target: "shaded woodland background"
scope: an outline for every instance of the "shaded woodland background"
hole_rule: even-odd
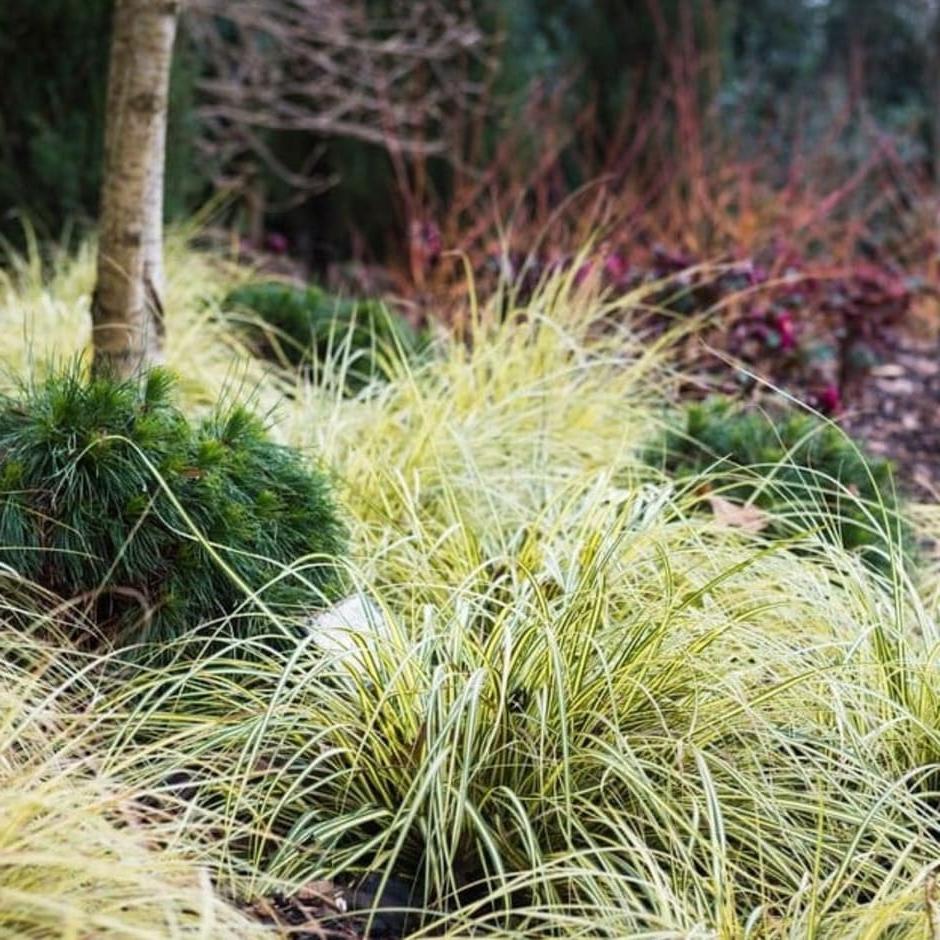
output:
[[[417,3],[428,42],[456,23],[472,31],[434,60],[406,62],[397,98],[362,122],[380,137],[366,140],[341,122],[268,128],[212,117],[212,84],[226,78],[225,43],[233,41],[252,2],[228,7],[200,0],[189,9],[177,46],[171,106],[166,205],[168,220],[185,218],[223,193],[215,220],[276,251],[288,251],[316,271],[351,259],[394,267],[414,278],[415,226],[431,222],[450,248],[490,248],[494,213],[520,231],[544,222],[572,192],[598,178],[619,197],[614,215],[629,221],[633,238],[654,229],[675,247],[708,253],[749,239],[759,205],[757,184],[806,188],[830,197],[826,215],[866,210],[863,248],[892,247],[910,237],[923,185],[936,178],[940,124],[940,15],[933,0],[589,0],[469,0],[456,4]],[[109,0],[8,0],[0,11],[0,56],[19,62],[0,87],[0,229],[6,238],[21,242],[23,213],[42,236],[56,239],[96,216],[110,9]],[[356,38],[381,41],[415,26],[388,0],[358,0],[348,6],[362,27]],[[453,88],[445,108],[424,107],[447,66]],[[325,109],[344,77],[320,76]],[[253,46],[262,58],[283,58],[275,40]],[[303,20],[317,4],[280,3]],[[323,49],[337,63],[347,54],[340,41]],[[895,202],[871,204],[890,182]],[[791,216],[800,209],[790,194]]]

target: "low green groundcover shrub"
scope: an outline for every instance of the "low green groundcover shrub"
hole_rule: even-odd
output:
[[[417,357],[426,342],[412,326],[377,300],[342,299],[315,286],[301,287],[275,281],[250,282],[231,291],[223,302],[223,309],[236,316],[259,354],[298,366],[323,369],[330,362],[343,374],[347,390],[354,391],[376,379],[387,378],[397,363]]]
[[[271,629],[273,612],[309,611],[333,593],[338,578],[332,558],[343,550],[344,534],[325,474],[306,465],[297,453],[271,441],[260,421],[241,405],[221,408],[200,423],[191,423],[172,401],[172,376],[156,369],[141,381],[85,380],[75,368],[24,388],[16,397],[0,396],[0,564],[65,599],[119,642],[171,640],[207,622],[232,616],[223,629],[239,635]]]
[[[675,422],[646,452],[647,462],[659,466],[681,481],[701,476],[709,491],[735,503],[748,503],[768,512],[765,535],[787,537],[809,529],[850,550],[857,550],[874,569],[890,570],[893,543],[909,554],[913,538],[909,525],[903,518],[892,480],[892,467],[888,461],[867,456],[842,430],[804,412],[788,412],[776,417],[745,408],[726,398],[717,397],[686,407]]]

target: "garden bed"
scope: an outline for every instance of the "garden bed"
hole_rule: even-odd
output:
[[[95,654],[74,645],[72,608],[21,579],[0,600],[0,806],[8,806],[0,849],[0,936],[41,935],[54,911],[77,935],[251,938],[323,928],[349,940],[408,901],[410,921],[381,930],[418,936],[519,938],[723,935],[918,936],[928,930],[937,847],[940,690],[936,665],[940,595],[932,561],[904,557],[889,508],[839,477],[840,460],[826,458],[824,486],[801,488],[808,510],[759,498],[776,476],[794,482],[795,455],[730,469],[721,457],[682,475],[645,460],[649,445],[673,422],[672,403],[682,382],[666,345],[658,351],[584,284],[565,291],[554,281],[511,320],[494,300],[465,339],[440,338],[431,356],[356,390],[260,363],[223,327],[217,304],[243,275],[178,248],[169,252],[169,366],[180,373],[180,407],[201,412],[240,368],[254,377],[254,402],[277,403],[264,448],[290,443],[311,466],[327,467],[350,543],[342,558],[344,589],[369,598],[373,622],[334,610],[348,642],[329,645],[318,639],[316,603],[288,620],[290,643],[246,592],[237,611],[209,611],[218,642],[196,655],[188,638],[161,639],[158,657]],[[87,311],[91,258],[81,258],[48,283],[21,283],[0,296],[0,324],[18,322],[47,347],[6,351],[41,373],[44,351],[74,352]],[[874,565],[846,536],[845,521],[869,525],[887,565]],[[373,886],[362,918],[346,893],[363,882]],[[917,530],[936,524],[928,508],[918,507]],[[252,611],[250,636],[238,633],[238,615]]]

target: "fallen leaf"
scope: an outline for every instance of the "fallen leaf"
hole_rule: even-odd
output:
[[[886,393],[895,395],[906,396],[913,396],[917,390],[915,383],[908,379],[902,378],[885,378],[877,381],[878,387]]]
[[[308,902],[315,901],[324,902],[334,906],[341,893],[333,882],[328,880],[316,880],[303,884],[295,894],[296,900]]]
[[[768,515],[760,509],[754,506],[737,504],[718,496],[710,495],[707,499],[716,520],[723,525],[751,533],[759,533],[767,527],[770,521]]]
[[[902,365],[895,363],[888,363],[873,367],[870,371],[871,375],[881,378],[900,378],[905,376],[906,370]]]

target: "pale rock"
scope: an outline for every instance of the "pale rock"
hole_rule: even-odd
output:
[[[376,602],[365,593],[357,592],[311,618],[305,625],[315,644],[321,651],[347,666],[362,669],[364,665],[362,655],[380,644],[387,646],[394,644],[392,625]]]

